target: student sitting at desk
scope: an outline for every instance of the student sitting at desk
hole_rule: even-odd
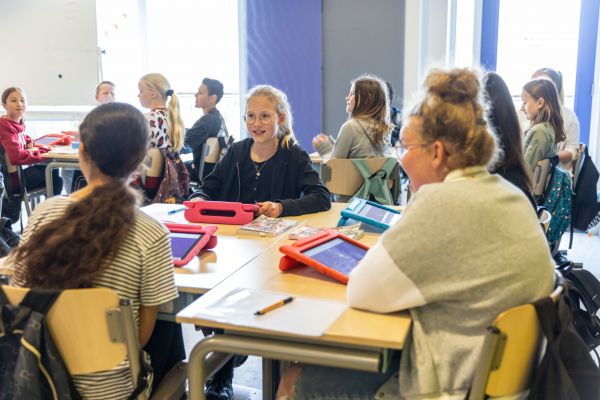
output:
[[[201,182],[214,168],[214,164],[204,163],[203,176],[198,177],[200,163],[204,155],[202,154],[203,146],[209,138],[221,137],[225,146],[229,146],[228,141],[234,139],[229,136],[225,121],[216,106],[223,96],[223,85],[220,81],[209,78],[204,78],[195,96],[195,108],[202,108],[204,114],[191,128],[186,131],[185,138],[185,145],[192,147],[193,157],[193,168],[190,172],[190,178],[195,181]]]
[[[28,190],[45,186],[45,165],[31,165],[42,161],[41,154],[49,150],[45,148],[39,148],[35,146],[34,142],[25,132],[24,116],[27,106],[25,93],[21,89],[12,86],[2,93],[2,105],[7,113],[0,118],[0,147],[5,156],[12,165],[30,165],[29,167],[23,169],[25,188]],[[53,189],[55,194],[59,194],[62,190],[62,180],[58,174],[59,170],[55,169],[52,173]],[[21,184],[16,171],[8,177],[13,193],[20,192]]]
[[[352,81],[349,94],[346,98],[346,111],[348,115],[348,119],[341,127],[334,146],[332,158],[356,159],[361,158],[384,157],[391,155],[390,136],[392,125],[390,119],[390,110],[386,83],[378,77],[371,75],[363,75]]]
[[[292,118],[290,106],[284,93],[276,88],[266,85],[259,85],[250,90],[247,99],[245,119],[250,138],[234,143],[223,159],[216,165],[214,170],[203,182],[201,188],[190,197],[198,199],[256,203],[260,205],[259,214],[264,214],[269,217],[292,216],[318,212],[328,210],[331,204],[329,191],[324,187],[317,173],[312,167],[308,154],[297,145],[292,129]]]
[[[425,79],[425,96],[408,113],[400,135],[399,147],[401,162],[410,179],[414,194],[399,222],[385,232],[350,275],[347,291],[347,301],[351,307],[382,313],[409,310],[412,320],[412,331],[403,349],[398,374],[377,374],[322,367],[305,366],[296,387],[298,399],[331,398],[363,398],[367,399],[428,398],[463,399],[471,384],[486,328],[500,312],[517,305],[531,302],[549,294],[554,284],[554,264],[537,218],[523,192],[497,175],[491,175],[486,167],[494,155],[496,145],[485,118],[480,98],[480,85],[476,74],[467,69],[432,70]]]
[[[146,344],[152,334],[160,305],[177,298],[169,240],[165,227],[137,209],[138,196],[127,184],[128,179],[145,157],[148,143],[148,127],[144,116],[131,105],[120,103],[109,103],[97,107],[88,114],[80,126],[81,142],[79,150],[81,168],[89,185],[67,197],[54,197],[39,205],[31,216],[20,245],[10,258],[15,270],[11,285],[32,288],[59,288],[63,289],[97,287],[109,288],[133,302],[135,319],[138,324],[140,345]],[[128,361],[116,368],[92,374],[73,376],[75,385],[83,398],[127,399],[133,390]]]
[[[230,201],[257,204],[261,207],[258,213],[271,217],[300,215],[328,210],[331,206],[330,193],[323,185],[317,173],[312,167],[308,154],[297,145],[292,129],[292,118],[291,109],[285,94],[272,86],[260,85],[251,89],[247,96],[246,111],[244,118],[251,137],[233,144],[223,159],[217,163],[213,172],[207,176],[199,190],[191,196],[193,200],[209,200]],[[240,358],[234,357],[217,372],[207,384],[206,397],[210,400],[222,400],[233,399],[232,381],[234,364],[240,364]],[[205,334],[213,331],[204,329]]]

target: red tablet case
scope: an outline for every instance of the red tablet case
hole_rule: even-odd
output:
[[[209,225],[205,226],[187,224],[165,223],[164,225],[168,228],[170,232],[179,233],[191,233],[202,234],[204,235],[194,246],[183,259],[173,259],[173,264],[178,267],[183,266],[189,263],[193,257],[197,255],[202,249],[211,249],[215,247],[217,243],[217,237],[215,233],[219,227]]]
[[[34,140],[34,143],[38,144],[37,143],[40,139],[47,138],[51,138],[56,139],[53,141],[39,146],[44,147],[44,146],[63,145],[70,145],[73,139],[71,136],[63,134],[57,134],[51,133],[42,136]]]
[[[255,217],[255,213],[259,210],[259,206],[252,204],[244,204],[237,202],[209,201],[187,201],[183,203],[187,208],[184,214],[187,221],[198,223],[211,223],[237,225],[243,225],[252,221]]]
[[[284,245],[280,247],[280,251],[285,254],[280,260],[279,267],[280,271],[287,271],[301,264],[314,268],[320,272],[337,280],[344,284],[348,283],[348,276],[321,263],[302,253],[305,251],[320,245],[334,239],[339,238],[366,250],[370,250],[368,246],[344,235],[333,229],[324,229],[324,231],[304,239],[297,241],[290,245]]]

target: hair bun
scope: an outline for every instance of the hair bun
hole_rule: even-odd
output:
[[[454,69],[450,71],[434,70],[429,74],[424,83],[425,89],[429,95],[438,96],[441,100],[455,103],[460,103],[477,100],[480,90],[480,85],[477,75],[472,71],[468,69]]]

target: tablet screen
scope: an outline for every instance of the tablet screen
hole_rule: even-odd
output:
[[[303,252],[304,254],[329,267],[347,276],[350,272],[366,254],[367,250],[357,246],[345,240],[338,238],[336,238]]]
[[[388,225],[392,225],[400,218],[400,214],[390,212],[382,208],[374,206],[370,204],[365,204],[358,214],[366,217],[371,219],[377,221],[384,223]]]
[[[194,246],[203,236],[203,234],[195,233],[179,233],[171,232],[169,235],[171,244],[171,248],[174,259],[183,259],[189,252]]]
[[[36,144],[43,145],[49,145],[61,139],[59,138],[49,136],[51,137],[43,137],[36,140],[35,141]]]

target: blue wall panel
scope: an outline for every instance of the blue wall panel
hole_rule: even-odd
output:
[[[282,90],[288,95],[294,119],[294,131],[302,147],[310,153],[312,148],[311,138],[322,130],[322,17],[321,0],[250,0],[246,2],[247,85],[249,89],[258,84],[270,84]]]

